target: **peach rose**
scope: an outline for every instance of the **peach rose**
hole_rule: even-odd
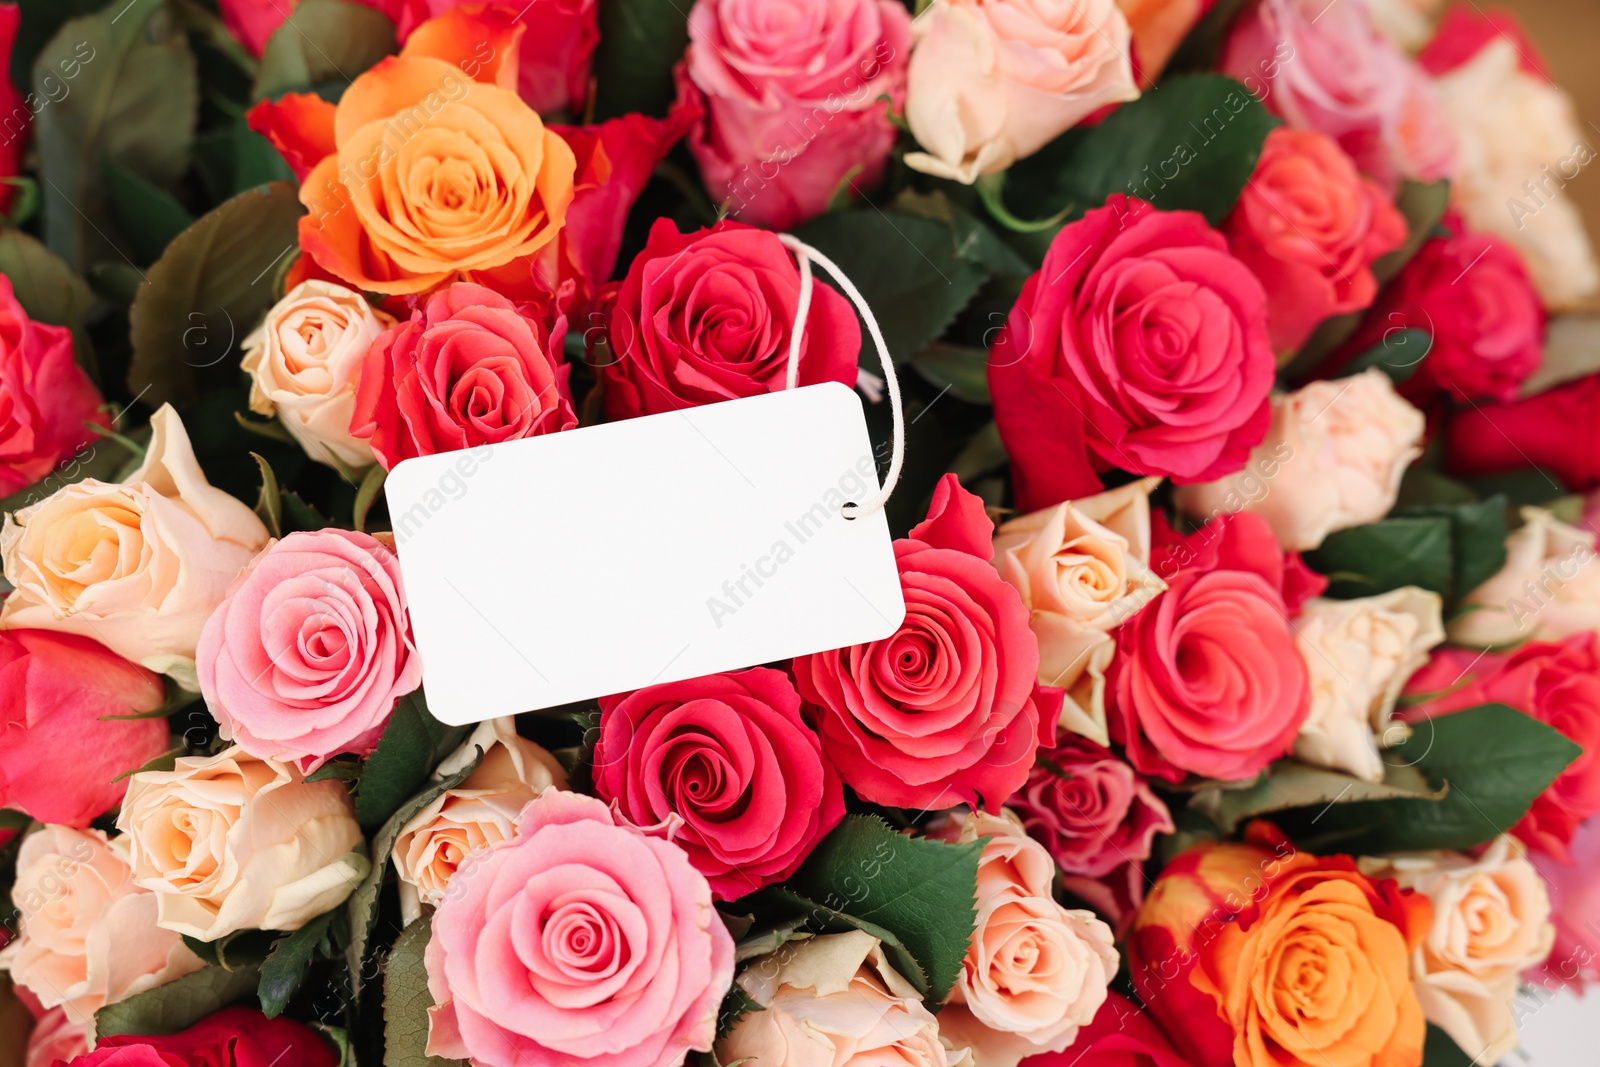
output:
[[[978,872],[976,925],[962,971],[939,1018],[941,1035],[955,1047],[970,1047],[976,1067],[1015,1067],[1025,1056],[1065,1050],[1094,1018],[1119,967],[1112,930],[1090,911],[1065,909],[1051,895],[1055,865],[1044,847],[1029,837],[1014,813],[996,814],[957,812],[929,829],[929,836],[966,843],[986,837]]]
[[[69,1024],[90,1026],[96,1010],[199,969],[204,963],[185,947],[179,934],[157,927],[157,898],[134,885],[123,839],[109,840],[103,832],[47,825],[23,839],[10,898],[20,913],[20,936],[0,954],[0,965],[45,1008],[63,1007]]]
[[[926,173],[971,184],[981,175],[1006,169],[1106,105],[1138,98],[1130,58],[1131,36],[1127,20],[1114,0],[935,0],[913,23],[916,38],[908,73],[906,119],[923,151],[906,154],[906,164]]]
[[[1016,588],[1031,613],[1030,626],[1040,646],[1039,683],[1069,690],[1060,726],[1105,744],[1107,737],[1103,700],[1103,676],[1114,646],[1108,634],[1165,589],[1165,584],[1148,566],[1150,543],[1149,496],[1161,479],[1147,478],[1095,496],[1064,503],[1008,521],[994,534],[995,564],[1006,582]]]
[[[417,27],[402,50],[357,77],[335,106],[304,93],[262,103],[251,114],[251,123],[302,162],[316,161],[302,181],[299,198],[311,212],[299,221],[300,247],[325,270],[356,288],[388,294],[420,293],[457,277],[501,269],[526,278],[535,258],[557,238],[573,198],[576,161],[573,151],[518,95],[518,47],[525,28],[509,9],[455,8]]]
[[[63,487],[43,501],[6,516],[0,535],[0,553],[6,578],[17,588],[0,609],[0,627],[56,630],[86,636],[153,671],[170,674],[187,688],[198,691],[193,658],[203,625],[237,574],[268,539],[268,532],[249,506],[207,483],[178,414],[166,404],[151,417],[153,435],[143,463],[120,485],[88,479]]]
[[[881,1063],[902,1067],[973,1067],[968,1052],[949,1052],[939,1038],[940,1019],[927,1010],[915,988],[889,965],[878,939],[860,930],[789,942],[772,954],[754,961],[735,980],[747,995],[766,1010],[746,1012],[714,1049],[717,1061],[728,1065],[747,1061],[760,1067],[878,1067]]]
[[[156,895],[160,926],[209,942],[240,929],[294,930],[343,901],[370,869],[348,789],[333,779],[308,784],[293,767],[251,756],[235,746],[212,757],[180,757],[172,771],[145,771],[132,776],[117,824],[128,842],[135,883]]]
[[[328,465],[361,468],[375,462],[370,444],[350,434],[358,378],[366,352],[382,332],[395,324],[392,316],[371,306],[361,294],[332,282],[310,279],[296,286],[268,312],[261,325],[244,340],[243,369],[252,376],[250,408],[261,415],[276,416],[311,458]]]
[[[1317,548],[1331,532],[1377,521],[1394,506],[1404,470],[1420,455],[1425,423],[1423,415],[1395,392],[1392,382],[1382,371],[1375,368],[1347,378],[1313,382],[1294,393],[1274,396],[1272,426],[1265,441],[1254,449],[1244,470],[1214,482],[1177,487],[1177,506],[1194,517],[1208,517],[1245,510],[1265,517],[1283,548],[1302,551]]]
[[[1214,5],[1215,0],[1116,0],[1130,27],[1132,42],[1132,56],[1140,87],[1145,90],[1152,86],[1187,35]]]
[[[1596,533],[1559,521],[1546,509],[1525,507],[1521,512],[1524,524],[1506,538],[1506,561],[1500,571],[1465,597],[1462,603],[1470,608],[1453,618],[1448,628],[1452,643],[1476,647],[1514,645],[1528,640],[1557,641],[1577,633],[1600,632],[1600,563],[1596,559]]]
[[[1402,739],[1390,731],[1390,720],[1398,697],[1412,674],[1427,663],[1429,650],[1444,641],[1441,599],[1438,594],[1414,587],[1403,587],[1375,597],[1346,600],[1314,598],[1305,602],[1298,620],[1297,633],[1311,685],[1311,711],[1295,742],[1294,754],[1304,762],[1346,771],[1368,782],[1380,782],[1384,773],[1379,750]]]
[[[567,777],[559,762],[544,748],[517,735],[514,718],[508,717],[481,722],[464,744],[442,762],[433,774],[440,781],[464,770],[482,749],[482,760],[465,780],[437,797],[408,820],[396,838],[392,854],[400,885],[403,919],[406,925],[421,916],[422,905],[436,906],[445,897],[450,880],[467,856],[515,836],[517,814],[548,787],[566,788]]]
[[[1435,915],[1426,939],[1412,952],[1412,977],[1424,1014],[1478,1064],[1493,1064],[1518,1045],[1516,1000],[1522,972],[1543,962],[1553,946],[1556,931],[1550,920],[1551,904],[1543,880],[1516,839],[1502,834],[1475,857],[1452,852],[1363,857],[1360,868],[1372,878],[1388,878],[1429,898]]]

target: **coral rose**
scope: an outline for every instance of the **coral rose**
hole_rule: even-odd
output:
[[[258,1010],[233,1006],[214,1013],[185,1030],[169,1035],[125,1034],[100,1038],[94,1051],[72,1061],[66,1067],[274,1067],[279,1064],[301,1067],[338,1067],[339,1059],[326,1039],[306,1025],[288,1018],[268,1018]]]
[[[1224,227],[1233,253],[1252,269],[1267,291],[1271,343],[1280,354],[1300,348],[1324,319],[1368,308],[1379,291],[1372,263],[1405,243],[1408,231],[1405,219],[1375,182],[1361,176],[1346,153],[1330,138],[1314,130],[1279,127],[1269,133],[1253,175]]]
[[[610,315],[607,336],[610,354],[601,368],[606,413],[614,420],[681,409],[785,389],[791,337],[799,305],[800,279],[797,264],[775,234],[728,220],[692,234],[680,234],[670,219],[655,221],[645,248],[632,262]],[[848,300],[827,285],[817,285],[803,330],[799,372],[800,386],[832,381],[854,386],[861,343],[860,327]]]
[[[681,1063],[688,1049],[711,1049],[719,1005],[733,977],[733,942],[712,904],[710,888],[679,848],[617,821],[602,800],[550,789],[521,813],[518,837],[474,856],[460,872],[459,885],[436,910],[425,958],[429,990],[436,1004],[430,1011],[429,1054],[451,1058],[469,1057],[481,1067],[547,1062],[589,1067],[667,1067]]]
[[[971,1048],[975,1067],[1015,1067],[1023,1058],[1041,1052],[1060,1052],[1075,1042],[1080,1028],[1092,1021],[1119,966],[1112,931],[1089,911],[1064,909],[1052,896],[1054,865],[1042,845],[1028,837],[1014,815],[958,812],[929,829],[928,836],[967,843],[986,837],[978,867],[975,929],[959,976],[939,1017],[941,1038],[956,1048]]]
[[[822,213],[845,179],[870,188],[880,180],[896,135],[882,97],[898,110],[903,104],[907,64],[911,49],[911,19],[903,4],[890,0],[698,0],[689,15],[690,44],[677,76],[680,98],[705,111],[688,142],[714,201],[728,202],[730,215],[780,231]]]
[[[67,1024],[88,1026],[97,1010],[201,968],[203,962],[185,947],[179,934],[157,927],[157,898],[134,885],[123,840],[110,841],[98,830],[45,826],[23,839],[10,896],[20,915],[19,936],[0,955],[0,965],[45,1008],[63,1007]]]
[[[135,883],[156,895],[160,927],[210,942],[241,929],[294,930],[343,901],[370,869],[347,787],[333,779],[308,784],[293,767],[252,757],[236,746],[211,757],[179,757],[172,771],[143,771],[132,776],[117,823],[128,844]]]
[[[528,263],[555,240],[574,196],[575,154],[561,137],[544,127],[537,113],[518,97],[518,48],[524,29],[509,8],[456,8],[414,32],[399,56],[386,58],[354,80],[335,106],[307,93],[261,103],[251,112],[251,125],[271,138],[290,161],[305,169],[299,197],[309,211],[299,222],[299,245],[323,270],[357,289],[390,294],[421,293],[457,277],[501,270],[526,273]]]
[[[1116,0],[1128,23],[1131,34],[1131,57],[1140,88],[1147,89],[1154,84],[1187,35],[1215,5],[1215,0]]]
[[[395,320],[384,311],[372,308],[361,294],[331,282],[310,279],[292,288],[267,314],[261,325],[244,342],[243,368],[252,378],[250,408],[257,413],[277,417],[310,457],[329,466],[367,467],[375,460],[369,443],[350,434],[357,380],[368,349]]]
[[[1274,397],[1272,426],[1265,441],[1254,450],[1244,470],[1214,482],[1180,487],[1175,497],[1180,508],[1193,517],[1247,511],[1264,517],[1285,549],[1316,549],[1331,532],[1378,521],[1395,505],[1404,471],[1422,452],[1421,444],[1426,425],[1424,415],[1397,394],[1390,378],[1377,368],[1371,369],[1345,379],[1315,381],[1293,393]]]
[[[1038,644],[1028,628],[1028,613],[1017,593],[990,567],[992,526],[979,499],[961,488],[954,475],[946,474],[936,488],[928,518],[894,546],[907,611],[896,634],[876,642],[795,658],[793,668],[801,695],[816,708],[823,753],[860,797],[884,805],[930,809],[966,802],[997,808],[1026,782],[1037,748],[1052,739],[1061,704],[1060,691],[1037,686]]]
[[[1476,1063],[1497,1063],[1518,1044],[1516,1003],[1522,972],[1543,962],[1553,946],[1555,931],[1550,922],[1550,900],[1537,870],[1524,856],[1521,845],[1511,838],[1501,835],[1474,857],[1452,852],[1399,855],[1360,859],[1360,867],[1369,877],[1394,879],[1399,885],[1427,896],[1435,914],[1427,937],[1412,953],[1412,978],[1426,1019],[1441,1029]]]
[[[1206,481],[1239,469],[1267,431],[1275,363],[1267,332],[1266,299],[1259,281],[1197,213],[1160,211],[1144,202],[1117,194],[1055,235],[1040,271],[1029,278],[989,356],[988,377],[1000,432],[1011,458],[1019,508],[1032,510],[1101,491],[1099,472],[1113,467],[1138,474],[1169,475],[1179,482]]]
[[[620,814],[634,825],[652,827],[684,850],[719,899],[734,899],[787,878],[845,813],[838,775],[822,756],[820,741],[800,716],[800,697],[786,673],[755,668],[654,686],[600,700],[601,714],[593,761],[594,790],[601,799],[618,803]]]
[[[1543,468],[1574,492],[1600,488],[1600,437],[1590,429],[1600,423],[1600,374],[1594,374],[1511,403],[1474,405],[1453,413],[1445,428],[1445,449],[1451,473],[1468,476],[1519,471],[1529,467]]]
[[[1310,710],[1308,673],[1289,619],[1306,591],[1319,591],[1322,580],[1278,547],[1265,521],[1249,512],[1215,519],[1184,539],[1159,529],[1152,565],[1168,580],[1168,590],[1116,632],[1117,650],[1108,679],[1111,733],[1138,771],[1177,783],[1189,772],[1225,781],[1254,777],[1274,759],[1287,753]],[[1240,633],[1251,634],[1251,641],[1237,640]]]
[[[166,694],[158,676],[113,654],[86,638],[38,630],[0,630],[0,807],[21,811],[41,822],[83,827],[121,801],[125,788],[116,779],[169,749],[166,718],[128,718],[162,707]]]
[[[1160,1030],[1148,1017],[1141,1006],[1118,993],[1110,992],[1092,1023],[1081,1030],[1078,1040],[1064,1052],[1038,1055],[1026,1061],[1028,1067],[1191,1067],[1188,1061],[1177,1053]]]
[[[1128,947],[1134,986],[1161,1028],[1197,1067],[1421,1067],[1426,1026],[1409,971],[1412,954],[1422,946],[1432,920],[1428,898],[1364,876],[1349,857],[1316,858],[1256,828],[1240,843],[1206,843],[1181,854],[1163,870],[1138,916]]]
[[[96,437],[84,424],[109,427],[100,394],[74,359],[72,336],[68,329],[31,320],[14,295],[11,279],[0,274],[0,495],[8,496],[42,480]],[[0,186],[9,196],[10,186]]]
[[[1018,590],[1031,613],[1030,626],[1040,643],[1039,683],[1068,690],[1060,726],[1105,744],[1107,740],[1102,681],[1114,647],[1109,633],[1163,590],[1166,584],[1149,569],[1150,533],[1149,496],[1160,480],[1144,479],[1107,492],[1009,520],[998,528],[994,541],[996,565],[1004,579]]]
[[[1453,644],[1481,647],[1510,646],[1526,640],[1554,641],[1576,634],[1600,631],[1600,563],[1595,556],[1596,532],[1560,521],[1544,508],[1521,508],[1523,524],[1506,538],[1506,561],[1501,570],[1462,599],[1466,610],[1450,620],[1449,631]]]
[[[906,120],[923,151],[906,154],[905,162],[915,170],[971,184],[981,175],[1002,171],[1107,105],[1135,99],[1139,94],[1130,59],[1130,29],[1115,0],[934,0],[915,22],[916,39],[908,74]]]
[[[755,960],[738,975],[738,986],[764,1010],[745,1012],[716,1045],[717,1062],[733,1064],[745,1061],[768,1067],[864,1067],[887,1062],[899,1067],[974,1067],[968,1052],[949,1052],[940,1039],[940,1020],[924,1006],[919,992],[889,964],[878,939],[860,930],[788,942],[772,954]]]
[[[195,691],[194,656],[204,623],[238,573],[268,540],[268,532],[249,506],[209,484],[199,466],[183,424],[170,406],[164,405],[151,417],[152,437],[143,463],[120,485],[88,479],[63,487],[44,500],[6,516],[0,535],[0,553],[6,577],[15,588],[0,611],[0,627],[47,629],[77,634],[101,642],[117,654],[160,673],[168,673]]]
[[[434,780],[444,780],[469,767],[482,751],[481,760],[466,778],[425,805],[404,824],[395,838],[392,854],[400,886],[403,920],[408,924],[420,917],[422,904],[437,906],[445,897],[454,874],[470,855],[516,836],[516,819],[524,807],[548,788],[566,788],[567,774],[553,755],[539,745],[517,735],[514,717],[508,717],[481,722],[465,742],[433,771]]]

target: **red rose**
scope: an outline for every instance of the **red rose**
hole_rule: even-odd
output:
[[[1600,486],[1600,375],[1591,375],[1522,400],[1504,404],[1477,405],[1454,412],[1447,427],[1446,454],[1451,472],[1465,476],[1500,473],[1536,466],[1553,473],[1571,491],[1586,491]]]
[[[1421,362],[1400,388],[1401,395],[1422,406],[1445,392],[1460,400],[1514,400],[1524,380],[1542,364],[1545,312],[1520,255],[1510,245],[1491,235],[1465,232],[1458,217],[1444,223],[1453,235],[1428,241],[1385,292],[1343,352],[1347,359],[1377,346],[1399,329],[1413,328],[1428,332],[1432,339]],[[1403,351],[1395,358],[1408,363],[1412,359]]]
[[[327,1043],[307,1026],[287,1018],[269,1019],[258,1010],[236,1007],[223,1009],[179,1033],[168,1036],[152,1035],[120,1035],[101,1038],[93,1051],[72,1060],[66,1067],[290,1067],[337,1067],[339,1060]]]
[[[554,311],[554,324],[547,327],[542,310],[519,304],[477,284],[462,282],[450,285],[417,304],[410,318],[377,338],[363,363],[350,433],[367,439],[385,470],[405,459],[572,429],[577,423],[568,385],[570,369],[562,357],[566,318]]]
[[[52,472],[62,460],[70,458],[96,436],[83,425],[87,421],[108,427],[100,394],[74,360],[72,337],[69,329],[32,321],[15,297],[10,279],[0,274],[0,495],[9,495],[38,482]]]
[[[164,718],[109,721],[108,716],[130,716],[158,708],[164,703],[164,688],[157,675],[114,654],[93,641],[73,635],[30,629],[0,629],[0,807],[21,810],[41,822],[83,827],[122,801],[125,785],[114,780],[168,749],[168,725]]]
[[[1106,1000],[1089,1026],[1083,1028],[1072,1045],[1064,1052],[1036,1055],[1023,1060],[1021,1067],[1190,1067],[1190,1062],[1178,1054],[1140,1005],[1115,992],[1108,992]]]
[[[1113,739],[1126,746],[1129,761],[1141,772],[1177,782],[1188,772],[1229,781],[1254,777],[1273,760],[1287,754],[1310,709],[1309,679],[1288,615],[1323,583],[1291,554],[1285,556],[1266,521],[1250,511],[1219,517],[1185,538],[1178,538],[1159,521],[1150,565],[1168,582],[1168,589],[1113,633],[1118,646],[1107,677],[1108,724]]]
[[[931,809],[966,803],[996,810],[1025,784],[1039,746],[1051,742],[1064,691],[1035,686],[1039,654],[1023,601],[990,564],[992,526],[979,499],[961,488],[955,476],[947,473],[936,488],[928,519],[894,544],[907,613],[897,633],[883,640],[795,659],[793,667],[802,697],[817,707],[823,751],[862,799],[890,806]]]
[[[1240,469],[1271,423],[1268,397],[1275,372],[1263,288],[1250,269],[1228,252],[1226,240],[1194,212],[1163,212],[1119,193],[1055,235],[1041,270],[1028,280],[991,352],[988,374],[997,422],[1012,460],[1019,509],[1030,511],[1102,491],[1098,471],[1115,468],[1138,474],[1170,475],[1178,482],[1210,481]]]
[[[799,267],[775,234],[729,220],[692,234],[680,234],[670,219],[660,219],[653,225],[645,249],[634,259],[621,286],[609,322],[610,355],[603,371],[607,417],[617,420],[783,390],[800,289]],[[859,324],[847,300],[829,286],[817,284],[800,351],[799,383],[805,385],[834,381],[854,386],[861,343]]]
[[[800,698],[787,674],[762,667],[660,685],[601,700],[600,735],[594,752],[594,786],[600,798],[619,804],[623,816],[636,826],[656,826],[687,853],[692,864],[707,878],[716,899],[732,900],[788,877],[845,812],[839,776],[823,758],[819,740],[800,716]]]
[[[1278,127],[1268,135],[1254,174],[1224,226],[1233,252],[1254,271],[1267,293],[1272,347],[1281,353],[1300,348],[1323,319],[1368,308],[1379,291],[1371,263],[1404,244],[1408,232],[1405,220],[1376,183],[1362,176],[1337,141],[1313,130]]]
[[[0,178],[18,177],[21,173],[23,160],[27,147],[33,112],[26,102],[26,98],[14,86],[10,77],[0,78]],[[7,61],[0,66],[8,67],[21,19],[20,8],[15,2],[0,3],[0,56]],[[9,212],[16,189],[10,185],[0,185],[0,213]]]
[[[1024,789],[1009,805],[1022,819],[1028,834],[1043,844],[1066,874],[1101,877],[1130,862],[1149,858],[1154,835],[1173,832],[1174,825],[1166,805],[1132,767],[1095,741],[1077,734],[1063,734],[1054,748],[1041,750]]]
[[[1587,631],[1556,642],[1531,642],[1509,654],[1484,654],[1456,649],[1436,653],[1429,665],[1411,678],[1406,691],[1419,694],[1442,692],[1446,694],[1411,709],[1406,718],[1417,721],[1485,704],[1502,703],[1551,726],[1581,746],[1583,751],[1537,799],[1511,832],[1534,849],[1568,862],[1568,845],[1581,821],[1600,812],[1600,637]]]

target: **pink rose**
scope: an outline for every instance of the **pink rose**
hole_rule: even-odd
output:
[[[601,367],[607,418],[618,420],[785,389],[791,332],[795,326],[800,286],[798,266],[775,234],[730,221],[690,234],[680,234],[670,219],[657,219],[645,247],[633,261],[619,291],[608,324],[609,354]],[[815,286],[800,353],[800,385],[834,381],[854,386],[861,340],[859,324],[848,301],[828,285]]]
[[[330,528],[318,531],[292,533],[268,547],[251,562],[207,622],[198,649],[198,674],[207,705],[221,725],[222,733],[255,757],[293,763],[307,774],[338,753],[368,754],[374,749],[398,698],[418,689],[423,675],[413,645],[398,561],[390,549],[367,534]]]
[[[1309,679],[1290,619],[1307,595],[1319,592],[1326,581],[1308,571],[1294,554],[1284,556],[1267,521],[1251,512],[1219,517],[1183,539],[1160,523],[1151,565],[1169,582],[1167,591],[1116,631],[1118,648],[1107,680],[1112,738],[1126,747],[1129,760],[1141,772],[1178,783],[1188,772],[1229,782],[1254,777],[1273,760],[1287,754],[1310,710]]]
[[[557,312],[550,326],[539,313],[475,283],[457,282],[418,302],[409,319],[385,332],[372,344],[362,365],[350,431],[356,438],[367,438],[385,470],[406,459],[570,429],[577,425],[568,384],[570,369],[562,354],[567,319]]]
[[[1030,511],[1102,491],[1099,472],[1113,468],[1140,474],[1169,475],[1179,482],[1207,481],[1239,469],[1268,430],[1275,362],[1267,331],[1267,302],[1260,282],[1197,213],[1160,211],[1141,201],[1117,194],[1055,235],[1040,271],[1028,280],[990,354],[988,374],[999,429],[1012,460],[1019,509]]]
[[[1133,768],[1097,742],[1075,734],[1063,734],[1054,748],[1041,749],[1026,786],[1010,803],[1030,835],[1044,846],[1064,873],[1099,878],[1124,864],[1149,858],[1156,833],[1172,833],[1175,827],[1165,803]]]
[[[9,76],[0,81],[0,177],[16,177],[22,174],[24,158],[28,145],[33,111],[26,98],[13,84]],[[20,6],[14,2],[0,3],[0,56],[6,57],[6,62],[0,65],[9,74],[9,62],[21,22]],[[0,212],[10,212],[16,191],[15,186],[0,185]]]
[[[619,822],[601,800],[551,789],[523,809],[516,838],[478,854],[460,869],[455,890],[436,910],[425,960],[431,997],[429,1054],[451,1058],[470,1057],[480,1067],[557,1063],[578,1067],[664,1067],[681,1064],[688,1049],[711,1049],[719,1005],[733,978],[733,942],[712,904],[711,889],[680,848]]]
[[[1549,895],[1556,935],[1554,948],[1543,965],[1527,973],[1527,979],[1544,985],[1569,984],[1581,989],[1588,981],[1600,979],[1600,817],[1590,817],[1579,826],[1569,844],[1569,864],[1536,850],[1529,857],[1544,880]]]
[[[793,668],[802,697],[817,707],[823,751],[861,798],[891,806],[931,809],[969,802],[996,809],[1026,782],[1037,748],[1051,739],[1061,710],[1062,690],[1036,686],[1039,652],[1021,596],[990,566],[992,526],[979,499],[961,488],[954,475],[946,474],[936,489],[927,520],[894,545],[907,612],[898,632],[884,640],[794,659]]]
[[[635,826],[653,826],[687,853],[692,864],[706,877],[717,899],[734,899],[787,878],[845,812],[838,775],[822,757],[821,744],[800,716],[800,698],[788,676],[777,670],[756,668],[655,686],[601,700],[600,731],[594,754],[594,786],[601,799],[619,804],[620,814]]]
[[[1338,143],[1313,130],[1278,127],[1269,134],[1253,176],[1224,227],[1233,252],[1254,271],[1268,293],[1269,326],[1275,351],[1286,352],[1299,348],[1324,319],[1368,308],[1379,291],[1372,262],[1403,245],[1409,232],[1404,218],[1374,181],[1362,177]]]
[[[0,629],[0,807],[19,810],[42,822],[82,827],[120,803],[125,787],[115,779],[167,750],[169,737],[165,718],[110,720],[112,716],[131,716],[158,708],[164,703],[164,688],[157,675],[119,657],[87,638],[41,630]]]
[[[86,1021],[75,1020],[69,1015],[65,1006],[58,1006],[40,1015],[28,1038],[24,1067],[51,1067],[59,1061],[70,1062],[90,1051]]]
[[[292,1067],[337,1067],[339,1060],[330,1042],[306,1025],[285,1017],[270,1019],[254,1008],[228,1007],[175,1034],[124,1034],[101,1038],[94,1051],[64,1067]]]
[[[1429,182],[1449,175],[1454,165],[1455,140],[1426,74],[1375,28],[1365,3],[1326,3],[1322,0],[1262,0],[1235,21],[1222,55],[1221,70],[1243,81],[1265,104],[1292,126],[1316,130],[1338,141],[1359,167],[1388,191],[1396,188],[1403,177]]]
[[[33,321],[14,296],[11,280],[0,274],[0,496],[6,496],[37,483],[96,437],[84,424],[109,425],[100,394],[74,360],[72,336],[67,328]]]
[[[896,134],[881,97],[888,96],[896,110],[902,106],[911,41],[910,15],[898,0],[698,0],[689,15],[690,45],[677,74],[679,97],[704,109],[705,118],[691,133],[690,145],[714,201],[730,201],[730,215],[780,231],[822,213],[844,179],[869,187],[879,182]]]

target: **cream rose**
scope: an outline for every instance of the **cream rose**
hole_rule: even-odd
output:
[[[1595,556],[1596,533],[1557,520],[1547,509],[1527,507],[1520,512],[1525,523],[1506,538],[1506,561],[1501,570],[1463,599],[1464,610],[1450,622],[1449,633],[1452,643],[1475,647],[1505,646],[1532,639],[1552,641],[1585,631],[1600,631],[1600,563]]]
[[[971,184],[981,175],[1004,170],[1107,104],[1135,99],[1139,95],[1130,60],[1131,35],[1128,22],[1114,0],[935,0],[913,23],[916,38],[909,65],[905,118],[923,151],[908,153],[904,161],[915,170]]]
[[[1253,450],[1244,470],[1214,482],[1179,487],[1175,496],[1180,509],[1201,519],[1246,509],[1263,516],[1285,549],[1306,550],[1317,548],[1331,532],[1380,520],[1394,505],[1404,471],[1420,453],[1425,424],[1423,414],[1397,394],[1390,379],[1377,368],[1346,378],[1313,382],[1292,394],[1274,396],[1272,423],[1266,440]]]
[[[241,569],[268,540],[268,532],[249,506],[207,483],[177,412],[165,404],[152,418],[153,435],[143,464],[120,485],[88,479],[62,488],[44,500],[5,517],[0,544],[5,576],[16,589],[0,611],[0,627],[57,630],[95,639],[123,657],[173,677],[186,687],[197,691],[194,657],[202,627]]]
[[[1095,496],[1062,504],[1008,521],[995,532],[995,563],[1005,581],[1017,589],[1031,613],[1030,626],[1040,643],[1039,682],[1069,690],[1060,726],[1106,744],[1102,686],[1094,686],[1094,675],[1102,679],[1113,648],[1109,633],[1165,589],[1165,584],[1148,566],[1150,543],[1149,496],[1161,479],[1147,478]],[[1091,685],[1078,686],[1087,675]]]
[[[240,929],[294,930],[343,901],[370,869],[347,788],[332,779],[308,784],[293,767],[251,756],[236,746],[212,757],[180,757],[173,771],[144,771],[133,776],[116,825],[127,837],[135,883],[156,894],[160,926],[209,942]]]
[[[1442,602],[1437,593],[1407,586],[1375,597],[1349,600],[1311,599],[1304,603],[1296,631],[1311,686],[1310,712],[1295,742],[1294,754],[1304,762],[1346,771],[1368,782],[1381,782],[1384,773],[1380,755],[1396,701],[1409,677],[1428,662],[1428,651],[1443,641]]]
[[[970,1048],[975,1067],[1014,1067],[1027,1056],[1065,1050],[1094,1017],[1120,964],[1111,929],[1090,911],[1065,909],[1051,895],[1055,865],[1042,845],[1028,837],[1017,817],[1007,810],[1000,815],[956,812],[929,829],[929,835],[967,843],[986,836],[978,873],[976,926],[961,973],[939,1018],[942,1036],[956,1048]]]
[[[1522,69],[1520,54],[1510,40],[1502,35],[1493,38],[1470,59],[1434,79],[1437,95],[1460,143],[1457,172],[1451,184],[1452,202],[1473,229],[1494,234],[1514,245],[1522,254],[1545,304],[1556,311],[1572,308],[1600,289],[1600,269],[1577,209],[1563,189],[1595,156],[1566,93],[1542,78]]]
[[[773,953],[753,961],[735,980],[748,996],[766,1009],[746,1013],[715,1047],[717,1062],[732,1064],[747,1060],[761,1067],[871,1067],[892,1062],[897,1067],[973,1067],[966,1052],[949,1052],[939,1038],[939,1019],[927,1010],[915,988],[890,966],[877,939],[859,930],[790,942]]]
[[[1477,858],[1451,852],[1361,858],[1360,868],[1371,877],[1389,878],[1428,897],[1433,906],[1433,926],[1412,959],[1413,984],[1427,1020],[1447,1033],[1476,1063],[1493,1064],[1518,1044],[1515,1002],[1522,972],[1543,962],[1554,944],[1555,930],[1550,921],[1550,902],[1544,883],[1517,840],[1503,834],[1488,845]]]
[[[1434,34],[1439,13],[1443,7],[1443,0],[1366,0],[1374,25],[1382,34],[1404,50],[1414,53],[1423,47]]]
[[[435,780],[447,779],[471,764],[481,748],[484,758],[467,778],[423,807],[400,830],[393,848],[394,864],[399,878],[403,921],[408,924],[420,916],[422,905],[435,906],[445,897],[450,879],[467,856],[515,836],[518,816],[527,803],[550,787],[566,788],[564,769],[546,749],[517,735],[514,718],[508,717],[481,722],[466,742],[435,769]]]
[[[179,934],[157,927],[157,899],[134,884],[122,839],[110,840],[102,832],[46,825],[22,841],[11,897],[21,916],[19,935],[0,955],[0,967],[9,970],[15,983],[28,989],[45,1008],[63,1007],[70,1023],[88,1027],[96,1010],[199,969],[204,963],[185,947]]]
[[[298,285],[269,310],[260,326],[244,342],[243,368],[253,378],[249,404],[256,413],[276,416],[312,459],[330,466],[365,467],[376,461],[369,442],[351,435],[350,430],[362,362],[373,342],[396,321],[384,311],[373,308],[360,293],[329,281],[308,280]]]

